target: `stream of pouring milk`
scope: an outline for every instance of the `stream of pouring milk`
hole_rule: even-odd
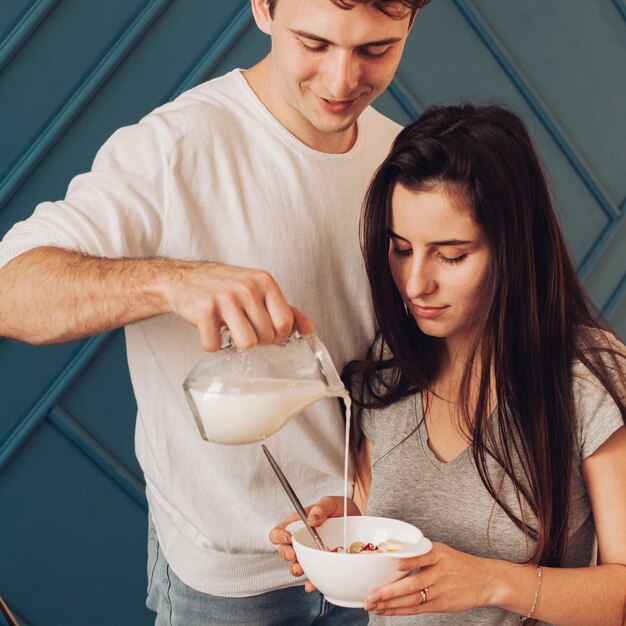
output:
[[[351,418],[351,400],[349,395],[346,391],[339,396],[344,400],[346,410],[344,462],[344,488],[343,533],[343,542],[344,552],[348,552],[347,533],[347,510],[348,488],[349,451],[350,430]]]
[[[241,386],[241,377],[225,376],[213,378],[209,388],[199,389],[189,388],[188,392],[194,400],[197,417],[200,421],[208,440],[216,443],[233,444],[245,444],[262,440],[278,431],[286,422],[309,405],[323,398],[341,397],[345,403],[346,411],[344,461],[343,527],[344,549],[347,549],[347,512],[351,402],[348,392],[344,389],[339,393],[329,394],[327,388],[321,381],[307,380],[292,380],[257,377],[248,378],[244,387]]]

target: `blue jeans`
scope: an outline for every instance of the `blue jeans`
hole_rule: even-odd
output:
[[[146,606],[157,613],[155,626],[306,626],[315,624],[321,626],[365,626],[368,622],[368,613],[361,609],[350,609],[339,607],[327,602],[319,592],[306,593],[303,586],[290,587],[254,596],[235,598],[219,597],[197,591],[184,584],[175,574],[165,559],[156,538],[156,534],[151,526],[148,539],[148,592]]]

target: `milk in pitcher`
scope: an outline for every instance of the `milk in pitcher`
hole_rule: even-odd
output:
[[[248,377],[242,387],[241,379],[230,376],[216,376],[208,389],[199,390],[191,387],[187,390],[194,402],[198,425],[208,441],[231,445],[251,443],[262,440],[276,432],[295,415],[314,402],[329,396],[327,387],[321,381],[301,379],[295,380],[258,377]]]

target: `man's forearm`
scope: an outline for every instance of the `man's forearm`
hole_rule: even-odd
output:
[[[285,340],[294,326],[302,332],[311,332],[314,326],[310,320],[289,305],[273,277],[264,271],[211,262],[187,261],[160,258],[116,259],[93,257],[53,247],[39,247],[20,255],[0,269],[0,335],[35,344],[44,344],[71,341],[162,314],[172,313],[198,328],[200,345],[207,350],[218,350],[221,345],[221,326],[229,327],[235,345],[244,348],[260,343],[280,342]]]
[[[167,303],[161,287],[170,262],[158,259],[111,259],[87,256],[57,248],[43,247],[31,250],[15,258],[0,270],[0,335],[35,344],[44,344],[75,340],[167,312]]]

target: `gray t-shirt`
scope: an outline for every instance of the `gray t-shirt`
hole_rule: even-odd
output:
[[[488,493],[480,478],[469,447],[450,463],[441,462],[429,447],[427,430],[423,419],[421,394],[413,394],[385,409],[364,411],[361,416],[362,431],[373,445],[372,462],[372,482],[367,509],[367,514],[400,519],[415,525],[431,540],[444,543],[458,550],[478,556],[520,562],[527,561],[535,546],[514,524]],[[572,505],[570,520],[570,539],[563,567],[582,567],[590,565],[594,557],[595,530],[591,508],[581,471],[582,460],[589,456],[623,424],[619,409],[607,393],[582,365],[577,364],[574,370],[574,390],[576,405],[576,426],[574,451]],[[394,626],[420,625],[499,626],[516,623],[517,616],[496,607],[484,607],[461,613],[384,617],[370,614],[370,624]],[[520,509],[510,481],[505,479],[501,492],[508,505],[519,515]],[[490,459],[489,470],[493,483],[498,486],[502,470]],[[523,516],[532,526],[536,521],[529,508],[524,506]]]

